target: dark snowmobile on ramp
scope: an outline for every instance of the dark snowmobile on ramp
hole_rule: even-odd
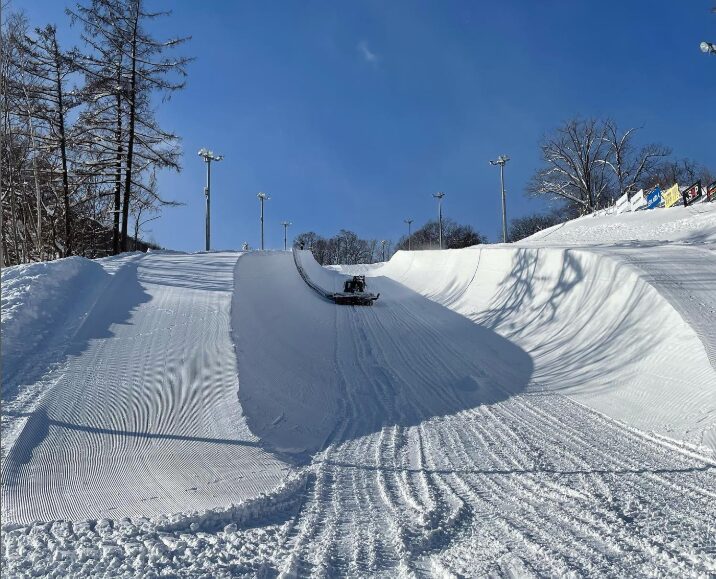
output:
[[[336,304],[343,305],[363,305],[372,306],[374,301],[378,299],[381,294],[374,294],[366,291],[366,283],[364,275],[358,275],[346,280],[344,284],[344,291],[332,294],[331,297]]]

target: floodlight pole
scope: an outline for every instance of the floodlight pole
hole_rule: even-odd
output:
[[[281,222],[281,223],[284,228],[284,251],[288,250],[287,249],[287,229],[292,223],[288,221],[286,221]]]
[[[499,165],[500,167],[501,196],[502,200],[502,217],[503,239],[503,243],[507,243],[506,234],[506,198],[504,186],[504,167],[506,162],[510,160],[506,155],[500,155],[497,160],[493,161],[489,161],[491,165]]]
[[[260,200],[261,214],[260,212],[261,234],[261,250],[264,250],[264,201],[270,199],[270,196],[263,192],[259,192],[256,197]]]
[[[387,244],[387,240],[381,240],[382,254],[382,261],[385,262],[385,245]]]
[[[443,192],[439,192],[432,195],[438,200],[438,206],[439,228],[439,248],[442,250],[443,246],[442,210],[441,208],[442,200],[446,194]]]
[[[405,219],[404,221],[408,226],[408,251],[411,251],[411,225],[414,220],[412,219]]]
[[[206,185],[204,190],[206,202],[205,217],[205,250],[210,252],[210,194],[211,172],[211,162],[224,160],[222,155],[214,155],[212,151],[203,148],[199,150],[198,155],[202,157],[206,163],[207,167],[207,172]]]

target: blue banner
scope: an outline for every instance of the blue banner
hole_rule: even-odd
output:
[[[650,192],[647,196],[647,209],[657,208],[662,202],[662,196],[660,188],[656,187],[655,189]]]

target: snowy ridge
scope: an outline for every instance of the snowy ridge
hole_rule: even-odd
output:
[[[80,328],[65,345],[65,360],[44,379],[51,386],[38,406],[15,410],[29,420],[2,466],[3,520],[21,522],[40,520],[151,516],[169,512],[214,508],[252,498],[273,489],[287,476],[289,467],[283,460],[263,450],[256,436],[247,428],[237,399],[238,381],[235,354],[230,332],[233,275],[238,253],[187,254],[148,253],[118,268]]]
[[[716,450],[716,407],[713,396],[716,372],[711,366],[704,342],[664,296],[642,278],[633,267],[613,254],[607,255],[586,249],[573,250],[547,247],[479,246],[462,250],[398,252],[389,263],[367,275],[387,276],[495,331],[523,347],[535,360],[534,384],[544,391],[556,390],[638,428]]]
[[[333,294],[342,289],[343,283],[347,276],[342,275],[336,271],[323,268],[318,264],[310,251],[293,249],[292,254],[298,272],[306,284],[317,293],[328,300]]]

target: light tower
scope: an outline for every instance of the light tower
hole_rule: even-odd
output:
[[[404,221],[408,226],[408,251],[412,250],[411,249],[411,225],[414,220],[412,219],[405,219]]]
[[[388,241],[384,239],[385,240],[381,240],[382,257],[382,261],[385,262],[385,247],[388,242]]]
[[[502,215],[503,237],[503,243],[506,243],[506,199],[504,185],[504,167],[506,162],[510,160],[506,155],[500,155],[497,160],[491,161],[490,162],[491,165],[500,165],[501,196],[502,200]]]
[[[283,226],[284,230],[284,251],[288,250],[287,249],[287,228],[293,224],[289,221],[282,221],[281,224]]]
[[[264,202],[270,199],[269,195],[263,192],[258,192],[257,197],[260,201],[260,205],[261,209],[260,213],[261,235],[261,250],[264,250]]]
[[[205,250],[210,252],[210,196],[211,174],[211,161],[223,161],[223,155],[216,155],[211,151],[205,148],[203,148],[198,151],[198,155],[203,158],[206,163],[207,169],[206,185],[204,189],[206,203],[205,216]]]
[[[442,210],[441,208],[442,200],[446,194],[443,192],[439,192],[432,195],[433,197],[437,199],[438,203],[439,231],[439,248],[442,249],[443,247],[443,242],[442,219]]]

